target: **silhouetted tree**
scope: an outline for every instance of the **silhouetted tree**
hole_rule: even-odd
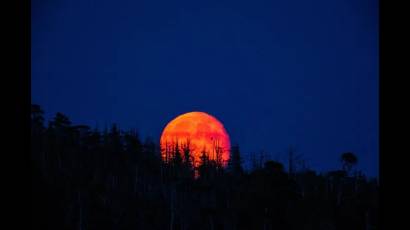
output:
[[[31,159],[33,162],[33,166],[36,167],[37,173],[44,173],[45,167],[45,157],[43,142],[44,141],[43,134],[45,130],[44,125],[44,116],[43,118],[44,113],[40,106],[38,105],[33,105],[35,104],[31,105]]]
[[[70,127],[71,123],[71,122],[67,116],[59,112],[55,115],[53,122],[52,120],[52,127],[57,128],[55,129],[62,128],[66,128]]]
[[[191,153],[192,151],[190,141],[188,138],[184,144],[183,142],[182,148],[183,154],[183,158],[184,174],[185,178],[192,179],[194,175],[194,168],[193,161]]]
[[[181,167],[183,159],[182,158],[181,152],[180,150],[178,141],[177,141],[174,147],[174,153],[173,162],[174,166],[178,168]]]
[[[31,119],[32,129],[35,128],[43,128],[44,118],[44,112],[39,105],[33,104],[31,106]]]
[[[204,147],[199,158],[200,160],[198,168],[198,171],[199,177],[203,178],[207,178],[207,177],[209,173],[210,167],[210,161],[208,153]]]
[[[358,160],[355,154],[350,152],[346,152],[341,155],[341,161],[343,166],[343,170],[344,170],[349,173],[350,172],[351,172],[352,167],[357,164]]]
[[[231,147],[230,156],[230,158],[228,162],[228,171],[232,173],[234,175],[240,176],[243,172],[241,155],[240,153],[239,146],[237,145],[235,145]]]
[[[280,173],[283,173],[284,172],[284,168],[282,163],[274,161],[269,161],[265,162],[265,169],[269,171]]]

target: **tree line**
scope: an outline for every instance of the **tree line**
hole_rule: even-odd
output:
[[[310,169],[298,170],[292,169],[292,156],[287,172],[281,162],[268,160],[253,165],[252,170],[244,170],[242,166],[243,162],[239,146],[235,145],[231,147],[229,161],[225,168],[218,157],[211,158],[206,151],[202,151],[199,164],[193,164],[189,141],[181,144],[177,143],[162,148],[156,142],[149,138],[142,141],[136,130],[122,131],[115,125],[101,131],[85,125],[73,125],[67,116],[58,112],[52,120],[45,124],[44,113],[39,105],[31,105],[31,131],[32,223],[41,229],[76,229],[80,230],[93,229],[168,229],[173,230],[206,229],[215,230],[219,229],[234,230],[247,229],[322,230],[333,230],[378,229],[378,182],[352,170],[359,160],[354,153],[341,153],[341,168],[327,173],[319,173]]]

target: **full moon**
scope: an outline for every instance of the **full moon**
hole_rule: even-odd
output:
[[[183,148],[188,142],[189,144],[190,153],[194,166],[198,166],[202,154],[205,151],[210,160],[215,160],[220,159],[223,166],[226,166],[228,159],[229,161],[230,141],[229,136],[222,123],[213,116],[204,112],[189,112],[178,116],[169,122],[164,129],[161,136],[160,141],[162,159],[166,161],[169,159],[168,152],[169,146],[178,146],[182,154]]]

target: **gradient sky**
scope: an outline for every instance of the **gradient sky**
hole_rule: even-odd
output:
[[[340,153],[351,151],[357,154],[359,159],[358,168],[372,176],[378,175],[379,138],[378,93],[379,84],[378,59],[378,1],[366,0],[286,0],[279,1],[263,0],[209,0],[205,1],[127,0],[108,1],[104,0],[32,0],[32,102],[42,106],[48,119],[59,111],[65,113],[76,124],[98,125],[102,129],[106,124],[117,123],[122,129],[137,128],[143,137],[151,136],[158,141],[162,130],[169,121],[180,114],[191,111],[203,111],[213,115],[224,123],[233,143],[239,143],[245,158],[253,151],[266,150],[274,158],[285,162],[287,148],[292,145],[298,154],[302,154],[311,168],[321,171],[340,168]]]

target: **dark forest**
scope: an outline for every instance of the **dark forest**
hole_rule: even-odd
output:
[[[376,179],[369,178],[354,167],[361,160],[352,152],[340,153],[340,168],[322,174],[306,167],[294,168],[291,153],[288,162],[280,162],[272,160],[258,160],[260,156],[255,156],[251,169],[244,169],[239,144],[232,146],[229,161],[226,167],[222,167],[220,163],[209,159],[204,151],[199,167],[192,167],[189,149],[172,151],[172,159],[166,162],[161,160],[161,150],[156,140],[149,139],[141,140],[137,130],[121,130],[115,125],[101,130],[85,125],[74,125],[67,116],[58,112],[53,119],[46,124],[40,105],[31,105],[31,156],[32,198],[33,202],[32,213],[34,225],[40,229],[79,230],[131,229],[208,230],[272,229],[295,230],[378,230],[378,196],[379,186]]]

